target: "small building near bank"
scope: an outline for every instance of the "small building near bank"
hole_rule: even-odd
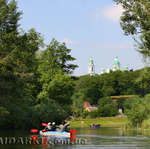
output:
[[[89,102],[85,101],[83,104],[83,108],[87,111],[90,112],[94,111],[98,109],[96,106],[92,106]]]

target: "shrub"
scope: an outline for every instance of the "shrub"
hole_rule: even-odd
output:
[[[150,94],[148,95],[147,95],[143,98],[137,97],[139,96],[132,98],[134,99],[128,99],[125,103],[125,113],[130,121],[134,127],[139,126],[137,127],[141,127],[144,120],[148,119],[148,117],[150,113]]]
[[[83,118],[86,118],[89,114],[89,112],[88,111],[84,109],[82,115]]]
[[[91,111],[89,114],[90,119],[91,118],[95,118],[98,117],[99,113],[98,115],[98,110],[94,110],[96,111]]]

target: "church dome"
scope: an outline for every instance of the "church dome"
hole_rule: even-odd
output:
[[[113,69],[113,71],[119,70],[120,68],[120,63],[117,56],[116,56],[114,60]]]

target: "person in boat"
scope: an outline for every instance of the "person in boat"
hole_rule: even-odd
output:
[[[50,122],[49,122],[45,129],[47,131],[51,131],[52,127],[52,123]]]
[[[51,131],[56,131],[57,127],[54,121],[52,124]]]
[[[60,126],[60,132],[62,132],[66,131],[67,132],[68,131],[67,127],[71,124],[69,122],[65,121],[64,120]]]

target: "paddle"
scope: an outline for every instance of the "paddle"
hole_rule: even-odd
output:
[[[42,126],[46,126],[45,127],[49,125],[46,123],[42,123]]]
[[[37,133],[38,131],[38,129],[31,129],[30,132],[33,133]]]
[[[72,130],[68,132],[72,133],[70,134],[77,133],[77,131],[76,130]]]

